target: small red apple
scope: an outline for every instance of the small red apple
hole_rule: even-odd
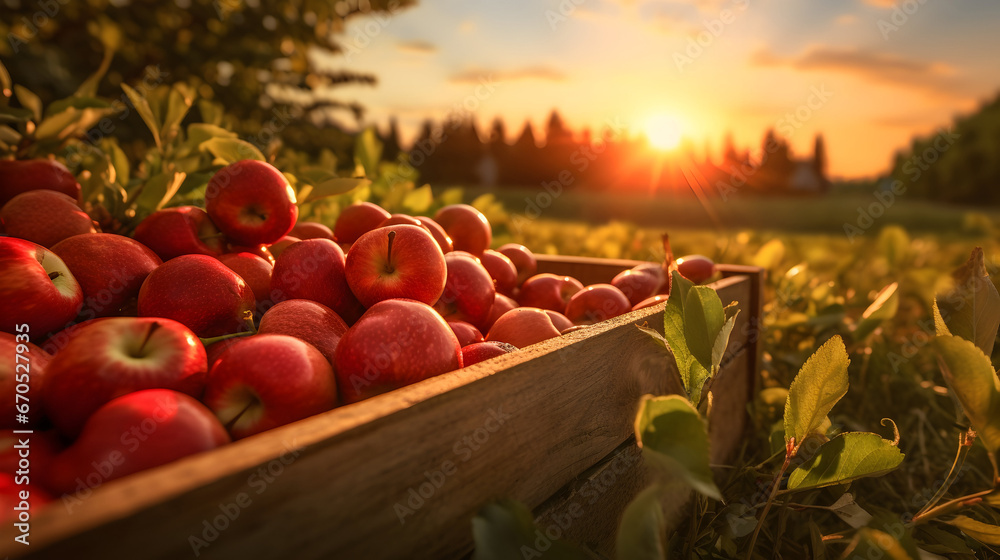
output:
[[[276,262],[276,255],[272,253],[270,249],[273,245],[240,245],[227,243],[225,253],[250,253],[262,258],[273,266]],[[289,239],[287,235],[280,240],[276,244],[281,244],[284,239]],[[286,246],[282,244],[279,249]]]
[[[180,206],[155,212],[140,222],[133,235],[135,239],[152,250],[164,261],[186,254],[202,254],[212,256],[217,256],[225,252],[225,238],[202,208],[191,206]]]
[[[197,397],[201,395],[207,370],[205,349],[192,331],[176,321],[158,318],[109,318],[80,329],[62,350],[54,356],[46,369],[46,380],[42,393],[46,414],[61,433],[74,438],[83,427],[87,418],[108,401],[122,395],[140,390],[158,388],[171,389]]]
[[[483,342],[484,338],[481,332],[474,326],[464,321],[453,320],[448,322],[449,326],[455,334],[459,342],[460,346],[464,347],[474,343]]]
[[[332,365],[336,348],[348,328],[345,322],[331,309],[314,301],[302,299],[294,299],[278,303],[263,315],[257,334],[280,334],[292,336],[309,343],[318,349]]]
[[[446,232],[453,242],[454,250],[468,252],[478,257],[489,247],[492,240],[492,234],[491,227],[486,217],[474,207],[464,204],[456,204],[441,208],[435,215],[434,219]]]
[[[565,316],[576,325],[587,325],[603,321],[631,311],[632,305],[622,291],[610,284],[594,284],[586,287],[572,296],[567,305]]]
[[[548,314],[554,326],[561,332],[574,326],[573,322],[563,314],[559,312],[550,310],[545,310],[546,314]]]
[[[509,311],[500,317],[489,331],[486,337],[487,341],[506,342],[518,348],[523,348],[559,336],[560,332],[553,324],[549,315],[542,309],[530,307],[520,307]]]
[[[223,353],[213,365],[210,371],[203,401],[227,428],[234,439],[239,439],[312,416],[332,409],[337,403],[337,392],[333,369],[327,360],[316,348],[300,339],[281,334],[259,334],[241,340]]]
[[[136,240],[119,235],[104,233],[91,233],[69,237],[51,248],[68,267],[82,288],[84,296],[84,305],[81,311],[82,318],[87,319],[122,314],[122,310],[133,305],[144,280],[163,262],[154,252]]]
[[[78,205],[76,200],[62,193],[45,189],[38,189],[19,194],[4,205],[0,211],[0,218],[6,235],[28,240],[49,248],[66,238],[81,234],[96,232],[93,220]]]
[[[487,249],[483,253],[480,259],[483,265],[487,270],[494,281],[497,292],[511,297],[517,286],[517,271],[514,265],[510,259],[501,253]]]
[[[365,310],[349,287],[345,273],[345,257],[339,246],[332,241],[325,239],[309,239],[290,245],[276,262],[272,275],[271,288],[271,300],[276,303],[292,299],[307,299],[318,302],[332,309],[347,323],[351,324],[360,317]]]
[[[240,253],[228,253],[218,257],[220,262],[238,274],[252,290],[259,309],[260,305],[268,301],[270,297],[270,288],[273,265],[261,257],[251,253],[242,252]]]
[[[567,304],[572,296],[583,289],[583,285],[577,279],[567,276],[560,276],[548,273],[541,273],[528,278],[522,285],[518,297],[518,303],[522,306],[553,310],[561,313],[565,311]]]
[[[14,525],[28,520],[30,515],[35,514],[41,508],[52,501],[52,497],[47,490],[32,482],[28,482],[27,476],[21,475],[13,475],[6,473],[0,473],[0,521],[7,525]]]
[[[80,201],[81,187],[75,178],[63,164],[57,161],[48,159],[33,159],[29,160],[0,160],[0,208],[20,193],[41,189],[56,191],[66,195],[76,201]]]
[[[662,283],[662,275],[636,267],[621,272],[612,279],[611,284],[623,292],[629,300],[632,305],[636,305],[643,300],[657,293]],[[654,265],[657,272],[662,270],[659,265]]]
[[[518,303],[513,299],[502,294],[497,294],[495,298],[494,303],[491,307],[490,313],[486,321],[482,324],[482,328],[488,332],[498,318],[508,311],[518,307]]]
[[[488,341],[486,342],[473,343],[462,348],[463,362],[465,367],[502,355],[504,355],[518,350],[518,348],[505,342]]]
[[[444,255],[447,266],[447,280],[440,298],[433,306],[446,320],[464,320],[478,327],[487,322],[496,294],[494,283],[488,272],[483,266],[478,258],[467,252],[456,250]]]
[[[182,255],[164,263],[148,276],[139,291],[138,312],[141,317],[160,317],[176,320],[189,328],[199,337],[213,337],[246,330],[253,315],[256,303],[252,290],[241,277],[216,259],[205,255]]]
[[[302,239],[290,235],[286,235],[274,243],[268,246],[267,249],[270,252],[274,259],[277,259],[284,251],[287,247],[302,240]],[[313,239],[328,239],[324,237],[313,237]]]
[[[348,284],[359,301],[367,308],[380,301],[396,298],[412,299],[429,304],[436,302],[445,288],[446,274],[445,257],[431,235],[422,227],[411,225],[395,225],[375,229],[364,234],[355,241],[346,257],[345,271]]]
[[[0,430],[0,472],[15,475],[19,469],[23,471],[26,462],[32,478],[44,485],[52,461],[64,448],[61,438],[54,430],[40,431],[36,430],[32,433],[15,433],[13,429]]]
[[[248,159],[235,162],[224,167],[214,174],[208,185],[205,196],[205,209],[216,225],[229,239],[237,243],[249,245],[274,243],[289,233],[294,226],[298,216],[295,193],[282,173],[267,162]]]
[[[148,389],[121,396],[105,404],[90,416],[75,442],[52,461],[46,486],[59,493],[83,495],[105,483],[143,470],[160,466],[190,455],[214,449],[231,441],[224,428],[210,410],[189,395],[165,389]]]
[[[378,228],[396,225],[411,225],[421,227],[423,227],[421,220],[409,215],[396,213],[397,214],[391,214],[390,217],[379,224]]]
[[[677,269],[680,274],[695,284],[700,284],[712,277],[715,273],[715,263],[710,259],[702,255],[689,255],[676,259],[676,265]]]
[[[0,237],[0,299],[3,303],[3,312],[0,318],[0,331],[18,334],[28,334],[31,339],[40,339],[47,333],[61,329],[75,318],[83,303],[83,291],[67,266],[56,254],[45,248],[32,242],[10,237]]]
[[[666,302],[669,296],[665,295],[658,294],[650,297],[632,307],[632,312],[637,310],[655,306],[661,303]]]
[[[335,368],[342,401],[351,403],[463,367],[461,349],[453,331],[434,309],[420,302],[408,300],[385,300],[374,305],[348,331],[341,340],[336,351]]]
[[[334,231],[335,238],[338,243],[352,243],[365,233],[379,227],[382,222],[390,218],[390,213],[370,202],[358,202],[342,209],[335,224]]]
[[[319,238],[334,240],[335,238],[332,230],[324,224],[317,222],[306,221],[304,222],[300,221],[293,227],[288,236],[302,240],[306,239]]]
[[[537,273],[537,261],[533,253],[526,247],[522,245],[514,243],[507,243],[496,250],[509,258],[514,265],[517,271],[517,285],[520,286],[526,280]]]
[[[452,240],[441,226],[431,218],[424,216],[418,216],[417,219],[419,219],[423,227],[427,228],[438,243],[444,254],[454,250],[454,245]]]

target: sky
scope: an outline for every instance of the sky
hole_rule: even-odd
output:
[[[766,130],[771,127],[788,140],[796,157],[810,157],[816,133],[825,136],[831,175],[846,178],[873,176],[889,169],[894,152],[906,147],[914,135],[929,135],[948,125],[956,115],[967,114],[1000,92],[1000,31],[1000,3],[993,0],[720,0],[424,0],[413,7],[350,20],[342,38],[348,69],[372,72],[380,79],[375,87],[351,86],[337,89],[339,96],[360,102],[367,108],[366,122],[385,128],[390,116],[397,116],[404,140],[412,139],[423,120],[470,111],[483,130],[497,116],[504,118],[510,143],[529,120],[539,137],[553,108],[574,130],[624,124],[631,132],[650,132],[651,123],[671,122],[702,151],[707,144],[716,159],[727,133],[738,146],[758,150]]]

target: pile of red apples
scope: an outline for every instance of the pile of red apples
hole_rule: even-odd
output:
[[[714,264],[702,257],[640,265],[619,275],[609,284],[583,285],[572,277],[537,273],[537,262],[529,248],[511,243],[491,250],[492,232],[486,217],[469,205],[445,206],[432,217],[392,214],[367,201],[343,208],[333,228],[314,222],[299,222],[295,194],[282,174],[270,164],[247,159],[218,170],[207,188],[204,208],[190,206],[162,209],[141,220],[131,237],[99,232],[79,204],[80,186],[64,166],[49,160],[0,161],[0,215],[5,233],[0,239],[0,427],[6,430],[0,449],[0,492],[10,487],[19,463],[14,430],[32,429],[30,482],[35,506],[46,496],[83,495],[105,482],[529,346],[585,326],[663,301],[670,288],[668,268],[683,265],[679,272],[700,283],[714,274]],[[23,409],[28,422],[15,420]]]

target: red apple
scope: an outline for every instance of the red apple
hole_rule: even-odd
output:
[[[462,368],[461,348],[453,331],[434,309],[420,302],[408,300],[386,300],[373,305],[341,340],[336,351],[335,363],[339,389],[344,403],[351,403],[457,369]]]
[[[661,303],[666,302],[669,296],[665,295],[658,294],[645,299],[637,304],[633,306],[632,311],[652,307]]]
[[[347,323],[351,324],[358,319],[364,310],[348,285],[345,273],[345,257],[339,246],[332,241],[325,239],[309,239],[289,246],[277,261],[272,275],[271,290],[271,300],[276,303],[292,299],[306,299],[318,302],[332,309]]]
[[[302,240],[306,239],[319,238],[334,240],[335,239],[332,229],[321,223],[308,221],[302,222],[300,221],[293,227],[288,236]]]
[[[523,348],[559,336],[560,332],[553,324],[549,315],[542,309],[530,307],[519,307],[504,314],[496,321],[486,336],[487,341],[506,342],[518,348]]]
[[[316,348],[300,339],[280,334],[259,334],[241,340],[221,355],[211,369],[203,401],[227,428],[234,439],[239,439],[327,411],[337,405],[337,391],[333,369],[327,360]]]
[[[141,317],[161,317],[176,320],[189,328],[199,337],[213,337],[246,330],[256,304],[252,290],[241,277],[216,259],[205,255],[183,255],[166,262],[151,273],[141,287],[138,300],[138,312]]]
[[[0,332],[0,429],[31,429],[41,425],[44,417],[42,390],[51,355],[36,345],[28,342],[29,335],[25,334],[19,336],[5,332]],[[16,414],[24,414],[28,422],[21,423],[16,420]]]
[[[473,343],[462,348],[463,362],[465,367],[502,355],[510,353],[518,350],[518,348],[505,342],[488,341],[486,342]]]
[[[501,253],[487,249],[483,253],[480,259],[484,267],[486,268],[494,282],[497,292],[511,297],[517,285],[517,271],[514,265],[510,259]]]
[[[636,268],[623,271],[614,277],[611,284],[623,292],[633,306],[657,293],[662,282],[662,275],[648,270]],[[654,265],[657,272],[662,270],[659,265]]]
[[[484,215],[473,207],[465,204],[457,204],[443,207],[435,214],[434,219],[446,232],[453,242],[454,250],[468,252],[478,257],[489,247],[492,240],[492,233],[490,224]]]
[[[331,309],[314,301],[302,299],[295,299],[278,303],[263,315],[257,334],[281,334],[291,336],[309,343],[318,349],[332,365],[336,348],[348,328],[345,322]]]
[[[78,205],[75,199],[54,190],[39,189],[17,195],[0,209],[0,216],[6,235],[28,240],[50,248],[59,242],[69,237],[81,234],[96,232],[93,221]]]
[[[396,225],[411,225],[421,227],[423,227],[421,220],[409,215],[396,213],[397,214],[390,214],[390,217],[379,224],[378,228]]]
[[[274,243],[289,233],[294,226],[298,216],[295,193],[281,172],[266,162],[248,159],[235,162],[221,169],[214,174],[208,185],[205,197],[205,208],[214,223],[231,240],[237,243],[250,245]]]
[[[502,294],[497,294],[495,298],[494,303],[491,307],[490,313],[486,321],[482,324],[482,328],[488,332],[498,318],[508,311],[518,307],[518,303],[513,299]]]
[[[3,312],[0,321],[0,331],[18,334],[27,334],[32,339],[39,339],[47,333],[61,329],[74,319],[82,306],[83,292],[79,284],[63,261],[53,252],[37,244],[16,238],[0,237],[0,299],[3,303]]]
[[[85,319],[122,314],[122,310],[137,297],[142,284],[148,275],[163,262],[151,249],[133,239],[115,234],[99,233],[89,233],[68,238],[51,248],[68,267],[82,288],[84,296],[84,304],[81,314]]]
[[[202,208],[191,206],[182,206],[162,210],[155,212],[140,222],[133,235],[135,239],[152,250],[164,261],[186,254],[198,254],[217,256],[225,252],[225,238]]]
[[[476,343],[483,342],[484,338],[481,332],[474,326],[464,321],[452,320],[447,323],[456,336],[461,347]]]
[[[335,224],[334,231],[335,238],[338,243],[352,243],[365,233],[377,228],[380,224],[391,216],[387,211],[370,202],[357,202],[342,209]]]
[[[80,201],[81,187],[74,177],[63,164],[54,160],[44,159],[33,159],[31,160],[0,160],[0,208],[20,193],[41,189],[56,191],[66,195],[76,201]]]
[[[422,226],[428,230],[438,243],[444,254],[454,250],[454,245],[452,240],[441,226],[431,218],[424,216],[418,216],[417,219],[420,220]]]
[[[370,307],[380,301],[396,298],[412,299],[429,304],[436,302],[445,288],[446,274],[445,256],[431,235],[422,227],[411,225],[395,225],[375,229],[364,234],[355,241],[346,257],[346,278],[352,292],[365,307]]]
[[[159,388],[176,390],[196,397],[200,396],[204,386],[207,369],[205,349],[192,331],[176,321],[158,318],[110,318],[80,330],[53,358],[46,370],[46,382],[43,388],[43,398],[47,415],[59,432],[72,438],[78,434],[89,416],[108,401],[125,394],[141,390]]]
[[[610,284],[594,284],[587,287],[573,295],[567,305],[565,314],[568,319],[577,325],[585,325],[595,323],[618,316],[631,311],[632,305],[622,291]]]
[[[518,302],[521,306],[545,309],[562,312],[566,309],[566,305],[574,294],[583,289],[583,285],[577,279],[567,276],[560,276],[548,273],[541,273],[528,278],[522,285],[518,297]]]
[[[90,417],[76,441],[52,461],[47,487],[58,493],[75,493],[78,499],[108,481],[169,463],[187,456],[214,449],[230,441],[225,429],[209,409],[190,396],[166,389],[149,389],[124,395],[105,404]]]
[[[268,301],[270,297],[270,287],[273,268],[272,264],[261,257],[252,253],[243,252],[223,254],[219,257],[219,261],[240,276],[251,289],[259,308],[261,304]]]
[[[496,294],[493,280],[478,258],[469,253],[457,250],[444,255],[447,266],[447,280],[440,298],[433,307],[447,320],[463,320],[479,327],[487,322]]]
[[[517,271],[517,285],[520,286],[526,280],[537,273],[537,262],[533,253],[526,247],[522,245],[514,243],[508,243],[498,248],[497,251],[509,258],[514,265]]]
[[[700,284],[712,277],[715,273],[715,263],[710,259],[702,255],[689,255],[676,259],[676,265],[677,269],[680,274],[695,284]]]
[[[210,343],[205,347],[208,369],[210,371],[212,367],[218,360],[225,351],[248,336],[254,336],[250,333],[246,333],[242,336],[230,337],[225,337]]]
[[[573,322],[567,317],[561,313],[550,310],[544,310],[549,316],[557,330],[561,332],[574,326]]]

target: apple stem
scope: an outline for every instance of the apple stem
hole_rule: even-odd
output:
[[[256,404],[259,404],[259,400],[255,398],[249,402],[237,415],[224,425],[227,432],[231,432],[232,428],[249,409]]]
[[[48,276],[50,280],[54,280],[60,276],[61,276],[61,272],[55,271],[50,273],[49,272]]]
[[[207,338],[200,338],[203,346],[207,347],[212,344],[220,341],[225,340],[232,338],[248,336],[255,334],[254,332],[244,331],[242,332],[232,333],[215,337]]]
[[[161,324],[155,320],[154,322],[150,323],[145,336],[136,353],[136,357],[142,357],[145,355],[143,353],[145,345],[147,344],[154,332],[160,328]]]
[[[388,241],[387,258],[385,268],[385,272],[390,273],[394,272],[394,268],[392,264],[391,255],[391,251],[396,233],[393,229],[392,231],[388,232]]]

